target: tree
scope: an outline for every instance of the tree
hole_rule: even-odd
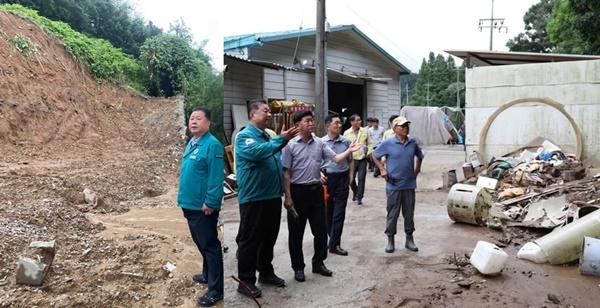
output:
[[[540,2],[532,6],[525,14],[523,18],[525,25],[525,31],[519,34],[515,37],[509,40],[506,45],[510,51],[531,52],[548,53],[554,51],[555,45],[551,42],[546,29],[547,25],[552,15],[554,7],[559,0],[541,0]]]
[[[418,74],[412,73],[411,73],[407,75],[402,75],[400,79],[401,105],[403,106],[413,102],[408,101],[409,96],[413,93],[414,93]]]
[[[191,44],[192,42],[193,34],[192,36],[191,30],[185,23],[181,17],[180,19],[173,22],[169,24],[169,28],[168,33],[169,34],[179,37],[185,40],[189,43]]]
[[[423,60],[417,79],[414,94],[409,98],[410,105],[445,106],[456,106],[456,91],[457,87],[456,72],[457,69],[453,58],[449,55],[447,59],[440,54],[436,55],[431,51],[428,58]],[[458,89],[464,89],[464,69],[459,71]],[[464,102],[464,94],[459,94]]]
[[[148,39],[140,49],[140,61],[150,74],[150,82],[148,88],[151,95],[168,97],[176,95],[183,95],[185,99],[185,110],[188,115],[195,106],[206,106],[211,112],[214,118],[212,132],[221,139],[223,135],[223,127],[221,119],[223,118],[223,75],[214,71],[210,65],[199,55],[204,53],[193,48],[190,41],[176,35],[160,35]]]
[[[0,0],[0,3],[6,3],[19,4],[37,10],[40,15],[50,19],[67,23],[75,30],[93,37],[106,39],[116,47],[120,48],[126,53],[137,57],[139,53],[139,48],[147,38],[162,33],[162,30],[150,22],[145,22],[141,17],[135,16],[133,9],[125,0]]]
[[[556,44],[560,52],[582,54],[600,54],[600,2],[593,0],[558,0],[558,2],[547,28],[551,41]]]

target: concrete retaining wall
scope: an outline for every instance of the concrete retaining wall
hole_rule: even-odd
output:
[[[565,152],[576,153],[576,131],[569,121],[567,116],[555,108],[535,101],[546,101],[559,103],[564,106],[564,111],[571,116],[582,134],[582,158],[590,161],[596,166],[600,165],[600,111],[600,60],[585,61],[497,66],[480,67],[468,69],[466,75],[466,140],[468,153],[480,149],[480,140],[483,129],[493,113],[505,104],[519,100],[531,101],[513,106],[500,113],[490,126],[485,138],[485,151],[481,155],[486,162],[494,156],[499,156],[522,146],[538,136],[550,140],[563,148]]]

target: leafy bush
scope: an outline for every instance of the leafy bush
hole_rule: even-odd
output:
[[[159,35],[146,40],[140,49],[140,62],[149,73],[150,82],[148,87],[150,95],[160,95],[164,96],[183,95],[185,99],[185,111],[187,116],[195,106],[202,106],[207,108],[212,112],[213,123],[211,131],[218,138],[223,139],[223,76],[214,71],[205,61],[200,53],[192,48],[189,41],[182,37],[174,35]]]
[[[18,34],[9,40],[17,50],[18,51],[25,56],[28,57],[34,54],[38,53],[36,45],[29,40],[28,38],[23,36],[19,34]]]

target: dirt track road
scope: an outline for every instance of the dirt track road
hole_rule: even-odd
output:
[[[385,193],[382,180],[368,176],[364,205],[360,207],[350,201],[341,245],[350,252],[348,257],[329,255],[326,264],[335,274],[330,278],[314,275],[310,271],[310,264],[306,269],[307,281],[299,284],[293,278],[288,251],[286,218],[282,215],[282,224],[275,250],[274,266],[277,274],[286,280],[287,288],[261,287],[264,295],[259,300],[263,307],[507,307],[595,307],[600,297],[600,278],[580,276],[577,266],[561,266],[539,265],[516,259],[516,253],[521,246],[510,245],[505,249],[510,256],[509,262],[502,275],[495,277],[486,277],[473,272],[469,265],[461,271],[445,260],[456,253],[459,257],[471,252],[477,240],[493,241],[502,237],[502,233],[479,227],[451,223],[446,214],[446,192],[433,190],[441,185],[441,171],[462,165],[464,156],[459,147],[429,147],[420,180],[417,200],[415,240],[420,249],[418,253],[412,253],[403,248],[403,238],[396,244],[401,248],[392,254],[384,253]],[[107,228],[102,235],[114,238],[135,234],[159,234],[165,238],[157,242],[163,255],[156,256],[157,262],[171,261],[178,264],[173,279],[185,279],[200,270],[201,260],[190,238],[180,210],[174,207],[135,208],[125,214],[116,216],[97,215]],[[255,304],[235,292],[237,285],[229,276],[238,274],[235,256],[235,240],[239,219],[236,199],[226,201],[221,217],[225,222],[225,240],[230,249],[224,256],[225,272],[225,293],[224,307],[241,306],[250,307]],[[204,293],[203,287],[194,285],[188,290],[183,306],[194,307],[195,296]],[[304,242],[305,259],[309,261],[312,256],[312,237],[307,227]],[[159,197],[162,204],[174,206],[175,190]],[[461,278],[471,278],[475,283],[468,289],[459,287],[456,282]],[[548,300],[549,293],[555,295],[561,303],[555,304]],[[156,301],[155,305],[160,306],[164,301]]]

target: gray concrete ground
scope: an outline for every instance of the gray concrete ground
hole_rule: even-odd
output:
[[[306,229],[304,244],[306,282],[301,283],[294,281],[288,249],[286,216],[283,210],[279,236],[275,248],[274,266],[276,273],[287,281],[285,289],[259,285],[264,294],[259,300],[263,307],[520,307],[596,307],[600,297],[600,278],[579,275],[577,266],[562,266],[540,265],[517,259],[516,253],[520,247],[512,245],[504,249],[510,256],[508,264],[501,276],[488,277],[467,271],[463,273],[445,261],[448,257],[470,253],[478,240],[492,240],[502,237],[502,233],[485,228],[454,223],[447,217],[446,206],[447,191],[435,190],[442,185],[441,172],[460,167],[464,161],[464,153],[461,146],[438,146],[429,148],[418,183],[415,239],[420,251],[416,253],[404,249],[402,235],[397,241],[397,250],[393,253],[385,253],[385,198],[384,181],[369,174],[363,207],[349,200],[341,246],[349,251],[349,256],[329,255],[325,263],[334,273],[333,278],[311,274],[310,259],[313,255],[311,228]],[[159,233],[173,238],[174,242],[184,242],[184,248],[180,253],[167,256],[178,263],[176,276],[190,275],[200,270],[201,260],[191,241],[184,221],[179,210],[172,208],[135,209],[127,214],[104,220],[108,227],[107,234],[116,229],[118,225]],[[239,221],[237,199],[226,200],[221,216],[225,223],[225,241],[231,250],[224,255],[225,273],[225,307],[250,307],[256,304],[236,292],[237,284],[229,276],[237,274],[235,237]],[[476,282],[468,289],[457,286],[456,277],[471,278]],[[556,295],[559,305],[548,300],[548,294]],[[184,306],[192,307],[194,298],[189,298]],[[203,294],[202,287],[198,287],[197,295]],[[398,230],[402,230],[402,222],[400,218]]]

